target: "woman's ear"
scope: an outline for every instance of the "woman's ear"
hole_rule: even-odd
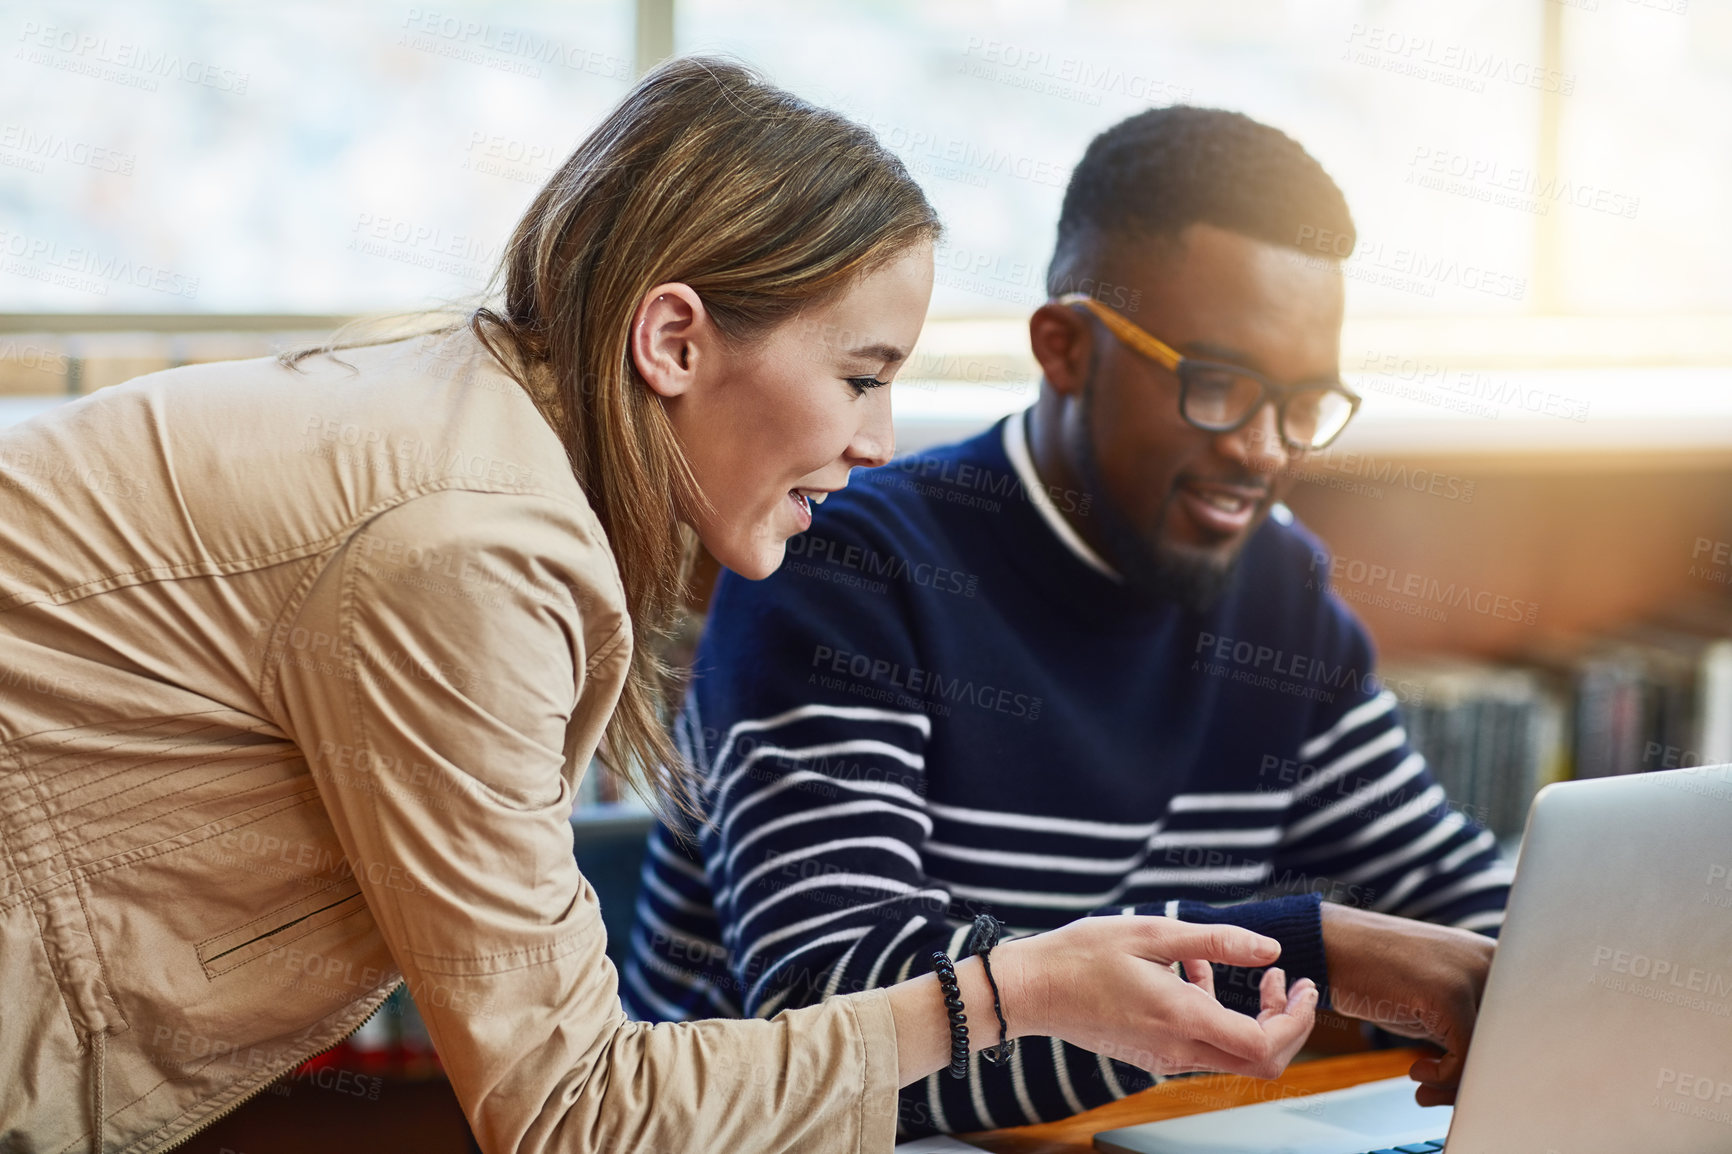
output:
[[[634,364],[639,374],[655,393],[668,398],[679,396],[690,388],[700,363],[709,349],[715,332],[701,299],[689,285],[676,281],[655,286],[644,295],[634,313],[628,346]]]

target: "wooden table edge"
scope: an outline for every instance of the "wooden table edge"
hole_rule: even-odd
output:
[[[1233,1075],[1209,1075],[1176,1078],[1081,1114],[1050,1123],[955,1135],[958,1139],[997,1154],[1082,1154],[1094,1151],[1093,1136],[1098,1132],[1159,1120],[1288,1097],[1309,1095],[1402,1075],[1423,1052],[1414,1048],[1352,1054],[1295,1063],[1277,1080],[1268,1081]]]

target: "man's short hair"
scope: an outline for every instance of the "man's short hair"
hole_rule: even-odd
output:
[[[1063,202],[1047,289],[1052,296],[1075,290],[1080,277],[1095,275],[1102,242],[1174,238],[1191,223],[1207,223],[1262,241],[1335,259],[1349,255],[1357,237],[1344,195],[1320,164],[1297,142],[1279,130],[1232,111],[1179,105],[1147,110],[1112,126],[1093,139],[1070,179]]]

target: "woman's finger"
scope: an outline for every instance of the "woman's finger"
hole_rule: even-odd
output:
[[[1281,945],[1275,940],[1239,927],[1226,925],[1190,924],[1166,917],[1142,918],[1146,924],[1143,942],[1153,952],[1144,956],[1165,963],[1188,958],[1201,958],[1220,964],[1253,967],[1267,965],[1279,957]]]
[[[1204,1042],[1192,1042],[1179,1047],[1163,1061],[1160,1073],[1171,1074],[1202,1071],[1226,1073],[1266,1079],[1279,1076],[1297,1051],[1308,1031],[1308,1027],[1290,1039],[1276,1034],[1266,1039],[1267,1047],[1263,1053],[1247,1056],[1229,1052]]]
[[[1277,1052],[1283,1054],[1282,1064],[1289,1060],[1310,1034],[1315,1022],[1315,1012],[1319,996],[1316,987],[1307,980],[1302,980],[1288,996],[1286,1009],[1263,1020],[1259,1024],[1274,1045]]]
[[[1289,995],[1286,984],[1284,971],[1277,967],[1270,967],[1265,972],[1260,984],[1260,1006],[1259,1021],[1265,1020],[1270,1014],[1284,1012],[1288,1005]]]
[[[1213,999],[1216,991],[1212,965],[1208,960],[1199,958],[1186,960],[1182,963],[1187,980]]]
[[[1263,1019],[1254,1019],[1220,1005],[1218,1001],[1200,998],[1171,1020],[1168,1027],[1184,1038],[1208,1045],[1238,1058],[1261,1064],[1267,1060],[1272,1051],[1284,1047],[1291,1036],[1302,1040],[1310,1031],[1316,1000],[1316,987],[1309,987],[1301,998],[1288,998],[1284,1009]],[[1271,1045],[1271,1036],[1278,1040]]]

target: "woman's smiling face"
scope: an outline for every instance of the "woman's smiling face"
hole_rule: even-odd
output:
[[[693,529],[720,564],[752,580],[766,577],[780,566],[788,538],[811,527],[815,508],[827,494],[845,486],[852,467],[887,464],[895,448],[888,385],[907,358],[921,330],[933,286],[933,246],[924,240],[864,277],[831,302],[793,317],[744,347],[734,347],[716,329],[696,294],[685,284],[663,284],[647,293],[635,319],[630,347],[641,376],[658,394],[709,507],[694,518]]]

